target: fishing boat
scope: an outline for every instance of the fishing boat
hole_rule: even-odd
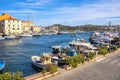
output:
[[[0,61],[0,71],[4,69],[5,65],[5,62],[4,61]]]
[[[33,65],[39,68],[44,69],[46,69],[50,66],[48,65],[52,65],[53,64],[51,59],[52,57],[48,54],[44,54],[41,56],[33,56],[31,57],[32,63]]]
[[[66,60],[65,59],[70,56],[76,56],[77,54],[76,50],[71,48],[68,46],[62,46],[58,45],[60,46],[52,46],[53,52],[53,53],[52,57],[53,55],[52,60],[53,62],[57,61],[57,63],[61,64],[62,62],[62,64],[66,63]]]

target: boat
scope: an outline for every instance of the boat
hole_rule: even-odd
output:
[[[28,33],[25,33],[20,36],[21,37],[29,38],[30,36],[30,38],[34,36]]]
[[[40,33],[33,33],[32,36],[35,37],[43,35]]]
[[[2,71],[3,70],[5,66],[5,62],[4,61],[0,61],[0,71]]]
[[[52,57],[53,55],[52,60],[53,62],[57,61],[58,64],[62,64],[66,63],[66,58],[70,56],[76,56],[77,54],[76,50],[71,48],[72,47],[66,46],[68,45],[64,46],[59,45],[57,46],[52,46],[53,52],[53,53]]]
[[[7,35],[3,37],[7,40],[11,40],[17,38],[13,35]]]
[[[5,40],[5,38],[4,37],[0,37],[0,41]]]
[[[70,47],[74,49],[80,51],[78,50],[82,47],[90,49],[98,49],[89,43],[84,41],[85,40],[79,39],[75,39],[77,40],[73,40],[72,42],[69,42]]]
[[[61,63],[65,63],[66,54],[65,53],[61,53],[57,55],[53,55],[52,60],[54,62],[56,62],[60,64]]]
[[[47,69],[49,66],[50,65],[54,64],[53,63],[51,59],[53,58],[48,54],[45,54],[41,56],[33,56],[31,57],[32,63],[33,65],[39,68],[43,69]]]

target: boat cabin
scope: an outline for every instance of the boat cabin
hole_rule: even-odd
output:
[[[42,57],[41,55],[40,61],[44,63],[45,64],[46,64],[53,63],[51,62],[52,58],[50,55],[46,54],[45,53]]]

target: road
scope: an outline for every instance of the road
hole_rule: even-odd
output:
[[[60,72],[60,74],[50,78],[46,79],[47,80],[120,80],[120,51],[115,54],[113,54],[113,53],[107,56],[97,60],[92,61],[88,63],[86,63],[83,65],[68,71],[64,71],[64,70]]]

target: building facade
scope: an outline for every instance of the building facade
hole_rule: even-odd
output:
[[[38,26],[32,26],[32,32],[37,33],[41,32],[40,31],[40,27]]]
[[[29,33],[33,31],[31,30],[33,25],[33,22],[28,20],[26,21],[22,21],[22,23],[23,33],[27,33],[25,32]]]
[[[5,13],[1,15],[0,18],[0,33],[2,33],[6,35],[12,35],[10,34],[17,35],[18,35],[22,33],[23,32],[22,25],[22,21],[18,19],[14,18],[8,14],[6,13]]]

